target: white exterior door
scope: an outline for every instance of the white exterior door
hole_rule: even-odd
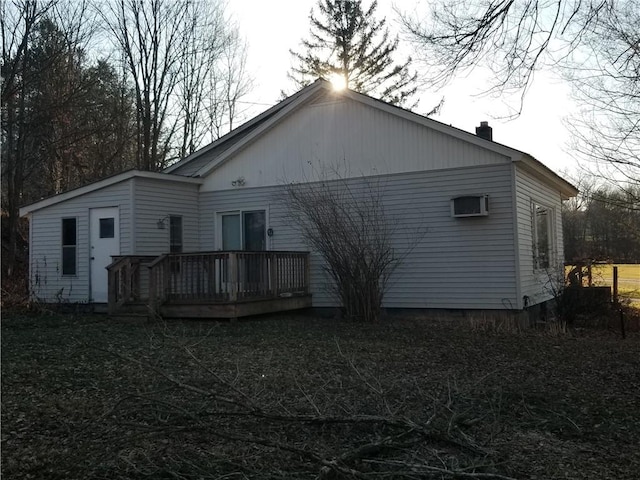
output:
[[[98,303],[105,303],[108,299],[108,274],[106,268],[112,261],[111,256],[120,254],[119,226],[119,212],[118,207],[110,207],[106,208],[95,208],[90,210],[90,261],[91,301]]]

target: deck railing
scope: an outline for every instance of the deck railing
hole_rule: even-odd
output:
[[[143,301],[147,299],[148,295],[148,275],[147,266],[157,257],[153,256],[119,256],[113,258],[113,262],[107,267],[108,273],[108,305],[110,313],[115,313],[116,309],[127,303]]]
[[[214,252],[180,253],[165,254],[158,257],[120,257],[109,268],[109,298],[110,310],[114,309],[130,300],[144,298],[153,312],[164,303],[176,304],[195,303],[219,303],[238,302],[309,294],[309,252],[271,251],[252,252],[246,251],[218,251]]]

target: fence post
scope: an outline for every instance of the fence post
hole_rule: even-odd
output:
[[[617,266],[613,266],[613,301],[614,305],[618,306],[618,268]]]

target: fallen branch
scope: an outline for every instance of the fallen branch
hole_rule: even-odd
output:
[[[469,472],[457,469],[453,470],[421,464],[409,463],[400,461],[386,460],[363,460],[363,463],[367,463],[384,466],[396,466],[406,468],[406,471],[400,471],[394,470],[392,473],[396,475],[414,475],[428,472],[432,472],[450,477],[457,478],[482,479],[509,480],[518,480],[514,478],[498,474],[479,472]]]

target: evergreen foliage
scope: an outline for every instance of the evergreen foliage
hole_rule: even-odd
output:
[[[304,53],[291,52],[297,65],[293,67],[290,76],[300,88],[309,84],[319,77],[327,79],[337,75],[343,77],[345,85],[352,90],[369,95],[398,106],[413,107],[416,102],[411,103],[411,98],[417,91],[417,73],[410,71],[411,58],[397,64],[393,58],[398,46],[398,38],[390,38],[385,19],[379,20],[374,17],[378,2],[374,0],[368,8],[364,9],[361,0],[318,0],[318,15],[313,10],[310,16],[311,25],[310,38],[302,41]]]

